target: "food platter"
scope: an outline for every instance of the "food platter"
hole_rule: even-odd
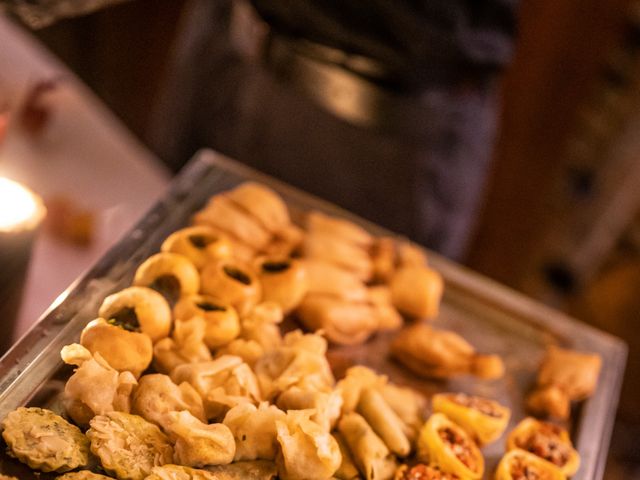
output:
[[[446,286],[440,314],[435,324],[459,332],[481,351],[502,355],[507,368],[505,377],[495,382],[480,382],[465,377],[448,381],[427,381],[418,379],[391,360],[387,354],[392,334],[379,334],[365,345],[333,348],[327,354],[338,379],[351,365],[364,364],[386,374],[397,383],[415,388],[428,395],[443,391],[460,391],[495,398],[513,411],[510,428],[524,417],[524,396],[534,383],[537,368],[548,346],[553,345],[596,353],[602,357],[602,368],[598,388],[594,395],[574,408],[569,429],[583,461],[575,479],[598,479],[602,477],[626,359],[626,346],[621,340],[583,324],[445,259],[429,251],[429,264],[443,275]],[[247,180],[254,180],[269,186],[282,195],[290,209],[294,220],[311,209],[346,218],[359,224],[375,235],[390,235],[388,231],[211,151],[200,151],[174,181],[164,198],[100,261],[62,294],[34,327],[0,360],[0,418],[21,405],[40,406],[59,411],[60,394],[71,369],[60,360],[61,347],[76,341],[87,322],[95,318],[100,304],[106,296],[129,285],[137,267],[148,257],[157,252],[163,240],[174,231],[186,225],[193,213],[204,205],[210,196],[234,187]],[[0,457],[0,472],[24,479],[35,478],[32,472],[3,453]],[[504,449],[504,441],[499,441],[484,450],[489,478]]]

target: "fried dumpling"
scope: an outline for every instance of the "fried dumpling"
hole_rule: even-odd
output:
[[[376,387],[386,402],[403,422],[405,435],[413,443],[417,438],[420,429],[424,423],[427,404],[426,398],[411,388],[401,387],[391,383],[386,384]]]
[[[216,480],[272,480],[277,478],[277,468],[274,462],[269,460],[254,460],[252,461],[241,461],[226,465],[214,466],[207,467],[207,470],[214,474]]]
[[[196,390],[186,382],[177,385],[172,382],[169,376],[161,374],[150,374],[142,377],[133,397],[132,412],[161,427],[165,427],[165,415],[170,412],[179,411],[188,411],[202,422],[206,420],[202,399]]]
[[[89,470],[83,470],[79,471],[69,472],[56,478],[56,480],[111,480],[111,477],[95,473]],[[0,480],[8,480],[1,477],[0,475]]]
[[[348,369],[344,378],[338,382],[336,389],[342,397],[343,401],[343,405],[342,409],[343,413],[349,413],[355,410],[359,402],[362,391],[367,388],[382,388],[387,382],[387,377],[383,375],[379,375],[373,370],[364,366],[358,365]]]
[[[168,413],[166,422],[167,430],[175,441],[174,448],[174,458],[179,464],[192,467],[202,467],[208,465],[221,465],[231,463],[234,458],[236,447],[233,435],[228,427],[220,423],[214,424],[206,424],[202,422],[187,411]]]
[[[235,461],[241,461],[261,459],[270,460],[275,460],[278,447],[276,436],[276,421],[285,421],[287,415],[275,406],[263,402],[257,407],[247,403],[236,406],[228,411],[223,422],[232,432],[236,444]]]
[[[384,442],[391,452],[400,457],[404,457],[408,456],[411,450],[411,445],[404,431],[404,425],[392,409],[386,402],[378,391],[372,388],[367,388],[362,391],[357,408],[358,413],[362,415],[374,431]]]
[[[303,480],[328,479],[332,477],[341,464],[341,458],[340,449],[334,437],[309,418],[314,411],[306,410],[289,410],[284,421],[276,421],[277,440],[280,445],[280,453],[277,458],[278,472],[281,479],[286,480],[290,479]]]
[[[241,319],[241,332],[240,337],[248,341],[254,341],[260,345],[265,353],[271,351],[282,344],[282,338],[279,325],[282,321],[284,316],[282,309],[276,302],[262,302],[251,309],[248,314]]]
[[[506,453],[499,462],[495,475],[495,480],[565,480],[566,476],[554,465],[526,451],[519,449],[514,449]]]
[[[178,366],[187,363],[203,362],[211,359],[211,354],[207,346],[204,341],[206,325],[205,320],[200,317],[194,317],[186,321],[176,321],[174,330],[172,334],[172,338],[165,338],[156,343],[154,347],[154,364],[159,371],[163,373],[169,373]]]
[[[66,383],[64,392],[63,401],[67,412],[78,425],[86,425],[96,415],[112,411],[130,412],[131,395],[137,383],[135,377],[129,372],[119,372],[114,369],[97,353],[93,354],[77,343],[63,347],[60,355],[65,363],[78,366],[76,370]]]
[[[88,441],[79,428],[71,424],[61,417],[49,410],[34,407],[30,408],[20,407],[7,415],[0,425],[2,429],[2,436],[7,444],[8,454],[27,464],[31,468],[47,472],[55,471],[64,472],[87,464],[89,460],[89,446]]]
[[[311,409],[315,411],[310,418],[328,432],[332,430],[341,414],[342,398],[337,391],[324,392],[313,390],[305,390],[297,386],[293,386],[279,395],[276,402],[277,406],[284,410],[304,410]]]
[[[212,473],[205,470],[192,468],[190,467],[172,464],[165,464],[167,465],[157,466],[152,469],[150,475],[144,480],[228,480],[224,477],[220,477]]]

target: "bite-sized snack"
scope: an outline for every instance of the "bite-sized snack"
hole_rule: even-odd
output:
[[[180,465],[166,464],[165,465],[153,467],[150,475],[145,478],[145,480],[231,480],[231,477],[219,476],[212,473],[206,470],[198,469]]]
[[[492,400],[477,396],[473,396],[462,393],[443,393],[432,396],[432,406],[434,412],[442,413],[465,430],[481,445],[485,445],[498,439],[507,427],[511,414],[510,409]]]
[[[205,225],[199,225],[185,228],[177,231],[166,238],[161,247],[161,252],[174,253],[182,255],[191,261],[194,266],[200,270],[210,261],[222,258],[227,258],[232,256],[232,244],[228,237]]]
[[[192,467],[200,467],[208,465],[221,465],[231,463],[235,456],[236,446],[233,434],[227,426],[221,423],[209,424],[204,423],[187,411],[175,412],[167,413],[167,430],[175,441],[174,448],[174,459],[179,464]]]
[[[303,230],[294,224],[290,224],[277,232],[269,244],[264,247],[264,252],[268,255],[284,256],[289,257],[295,254],[295,252],[299,249],[305,234]]]
[[[550,386],[557,386],[566,393],[572,401],[582,400],[592,395],[596,388],[602,362],[601,357],[596,354],[585,353],[551,346],[548,350],[538,374],[538,382],[539,387]]]
[[[326,340],[318,335],[312,334],[303,335],[300,331],[293,331],[284,336],[282,345],[276,349],[264,355],[256,364],[255,369],[264,399],[274,399],[281,393],[296,385],[304,390],[323,391],[331,391],[335,382],[331,369],[325,354],[327,346]]]
[[[207,346],[204,341],[206,325],[204,319],[200,317],[193,317],[189,320],[185,321],[176,321],[174,330],[171,338],[165,338],[156,343],[154,347],[154,364],[158,371],[165,373],[169,373],[178,366],[187,363],[202,362],[211,360],[211,354]]]
[[[535,415],[545,417],[549,417],[561,420],[566,420],[570,417],[571,402],[567,394],[560,388],[554,385],[538,388],[529,394],[526,399],[526,406],[528,411]]]
[[[262,402],[258,407],[247,403],[236,406],[229,410],[225,416],[223,422],[231,431],[236,444],[235,461],[241,461],[261,459],[270,460],[275,460],[278,449],[278,444],[276,438],[276,421],[285,421],[286,413],[273,405]]]
[[[99,353],[93,354],[79,343],[62,347],[61,356],[65,363],[79,367],[68,380],[64,388],[63,402],[68,414],[78,425],[86,426],[95,415],[102,414],[112,411],[130,412],[131,395],[138,382],[131,372],[119,372],[111,367],[102,357]]]
[[[226,232],[252,248],[256,250],[260,250],[269,242],[271,235],[261,224],[256,217],[248,213],[225,195],[216,195],[210,199],[206,207],[194,215],[194,223],[198,225],[208,225]]]
[[[428,264],[428,259],[424,248],[408,241],[400,241],[397,245],[397,263],[401,266],[418,266],[423,267]]]
[[[356,276],[352,273],[333,264],[326,261],[309,259],[305,259],[304,263],[307,274],[308,282],[308,293],[328,296],[342,299],[346,301],[362,303],[368,301],[369,297],[367,289],[363,282]]]
[[[263,353],[271,351],[280,346],[282,342],[282,337],[279,324],[281,323],[284,317],[283,311],[279,304],[269,301],[265,301],[254,306],[241,320],[241,338],[247,341],[253,341],[261,346]]]
[[[495,480],[565,480],[566,476],[554,465],[528,452],[518,449],[514,449],[506,453],[502,458],[498,465],[495,475]]]
[[[161,252],[150,257],[141,264],[136,271],[133,282],[135,286],[148,287],[160,293],[172,303],[174,303],[182,296],[196,294],[200,288],[200,277],[197,269],[187,258],[182,255],[174,253]]]
[[[442,471],[450,473],[466,479],[480,479],[484,472],[484,459],[479,449],[469,434],[462,428],[447,418],[444,414],[434,413],[425,424],[419,434],[417,449],[417,457],[419,461],[426,462],[441,469]]]
[[[186,364],[176,367],[171,373],[171,378],[177,385],[185,381],[196,389],[203,399],[206,415],[208,419],[222,420],[227,411],[234,406],[244,403],[251,403],[256,404],[261,400],[261,396],[256,377],[251,368],[238,357],[228,356],[223,356],[211,361]]]
[[[391,278],[389,283],[393,305],[402,313],[412,318],[427,319],[435,318],[438,314],[441,299],[444,288],[444,283],[441,275],[436,271],[425,266],[403,266],[395,271]]]
[[[263,301],[271,301],[280,305],[285,314],[296,308],[306,293],[308,288],[307,275],[303,264],[298,260],[282,257],[270,256],[261,258],[256,261],[256,269],[262,288],[262,295]]]
[[[413,466],[401,465],[397,470],[394,477],[394,480],[458,480],[461,478],[454,474],[444,472],[439,469],[438,468],[423,464],[418,464]]]
[[[69,472],[57,477],[56,480],[111,480],[111,477],[95,473],[89,470],[79,470],[81,471]],[[3,477],[0,476],[0,480],[6,480],[1,478]]]
[[[240,322],[236,310],[229,304],[225,303],[214,297],[209,295],[193,295],[182,297],[175,305],[173,311],[174,317],[176,321],[184,321],[189,320],[194,317],[200,317],[205,321],[204,341],[211,350],[227,344],[238,336],[240,332]]]
[[[552,423],[544,422],[529,417],[522,420],[509,435],[507,442],[507,450],[520,449],[525,450],[553,464],[560,469],[565,476],[570,477],[579,469],[580,459],[578,452],[574,449],[568,433],[565,429]]]
[[[220,356],[227,355],[235,356],[239,357],[253,369],[258,360],[264,355],[264,348],[257,342],[253,340],[248,340],[237,338],[217,350],[215,358],[219,358]]]
[[[202,285],[202,292],[217,298],[222,301],[233,306],[241,316],[249,312],[251,308],[259,302],[262,294],[260,282],[252,268],[240,262],[226,259],[211,262],[203,269],[201,277]]]
[[[283,410],[305,410],[310,409],[315,411],[310,418],[321,427],[328,432],[332,430],[341,414],[342,400],[340,393],[336,391],[324,392],[313,390],[306,390],[297,386],[293,386],[279,395],[277,398],[276,405]]]
[[[435,329],[425,324],[416,324],[402,330],[393,340],[391,346],[391,353],[393,357],[414,373],[422,377],[443,378],[450,378],[458,375],[471,374],[483,379],[490,380],[500,378],[504,375],[504,365],[500,356],[478,354],[473,347],[459,335],[451,331]]]
[[[336,389],[343,399],[343,403],[342,410],[343,414],[352,412],[356,409],[361,397],[362,391],[368,388],[372,388],[379,389],[386,385],[388,380],[386,376],[380,375],[370,368],[361,365],[357,365],[348,369],[343,379],[338,382]]]
[[[129,287],[106,297],[99,308],[99,317],[104,318],[110,323],[131,331],[140,331],[150,337],[153,343],[168,336],[171,328],[171,310],[168,303],[162,295],[152,289],[144,287]]]
[[[320,330],[333,343],[340,345],[353,345],[363,343],[376,331],[378,324],[374,309],[370,305],[349,302],[341,299],[324,295],[312,294],[305,297],[296,311],[297,317],[306,328],[314,332]]]
[[[206,469],[214,474],[216,480],[272,480],[277,478],[277,467],[273,461],[265,460],[256,460],[252,461],[244,461],[236,462],[228,465],[212,466]]]
[[[226,197],[234,203],[256,218],[265,229],[273,233],[277,232],[288,226],[290,222],[288,209],[284,201],[275,191],[264,185],[253,182],[246,182],[226,193]]]
[[[355,464],[351,454],[342,435],[338,432],[334,432],[333,435],[339,446],[342,459],[340,466],[333,476],[340,480],[355,480],[360,478],[359,472]]]
[[[339,447],[335,439],[326,431],[309,418],[314,411],[306,410],[291,410],[287,412],[285,420],[276,420],[277,440],[280,446],[280,451],[276,459],[279,477],[284,480],[301,480],[330,479],[338,469],[342,461]]]
[[[395,239],[388,237],[380,237],[375,239],[371,250],[371,254],[373,269],[373,277],[376,282],[387,283],[395,270],[396,266],[396,250]]]
[[[184,382],[179,385],[174,384],[167,375],[159,374],[150,374],[140,378],[138,386],[133,396],[132,412],[159,426],[164,427],[167,413],[175,411],[187,411],[201,421],[206,421],[202,399],[195,389],[189,384]]]
[[[356,465],[361,474],[365,480],[389,480],[393,478],[396,467],[396,463],[394,457],[381,439],[377,436],[363,417],[356,413],[348,413],[342,417],[339,422],[338,429],[345,441]]]
[[[369,303],[373,308],[378,325],[378,330],[397,330],[402,326],[403,322],[402,317],[393,305],[391,299],[391,292],[388,286],[382,285],[368,287],[368,295]]]
[[[142,480],[150,474],[153,467],[173,462],[173,449],[166,435],[155,425],[136,415],[113,411],[93,418],[90,423],[91,427],[86,434],[91,443],[91,452],[99,458],[104,469],[121,480]]]
[[[426,398],[422,395],[410,388],[400,387],[391,383],[375,386],[386,402],[403,422],[404,432],[408,439],[413,443],[417,438],[420,430],[425,420],[425,413],[427,405]]]
[[[367,231],[358,225],[348,220],[340,218],[328,216],[318,211],[312,211],[307,216],[306,222],[307,230],[311,233],[320,233],[336,237],[342,240],[364,248],[369,248],[373,243],[374,239]]]
[[[407,437],[404,432],[403,423],[391,408],[385,401],[379,392],[372,388],[367,388],[362,391],[358,405],[357,410],[386,445],[390,451],[400,457],[404,457],[408,456],[411,450],[411,445]]]
[[[7,453],[32,468],[46,472],[56,471],[63,472],[87,465],[89,458],[89,443],[78,427],[74,426],[58,415],[49,410],[34,407],[30,408],[20,407],[7,415],[0,425],[2,429],[2,436],[8,447]]]
[[[323,261],[333,264],[350,272],[363,281],[367,281],[371,279],[373,272],[373,266],[367,250],[359,246],[331,235],[323,233],[310,233],[305,236],[302,245],[302,249],[304,257],[311,259]]]
[[[137,378],[147,369],[153,359],[153,344],[151,339],[147,334],[128,330],[120,326],[114,325],[101,317],[92,321],[83,329],[79,342],[93,354],[98,353],[115,369],[121,372],[129,371]]]

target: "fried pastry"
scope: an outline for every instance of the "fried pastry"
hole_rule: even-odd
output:
[[[325,261],[333,264],[350,272],[363,281],[367,281],[371,279],[373,272],[373,266],[368,253],[365,249],[334,236],[323,233],[310,233],[305,236],[302,245],[302,249],[304,257],[315,260]]]
[[[305,234],[303,230],[294,224],[288,224],[288,225],[275,233],[275,235],[267,246],[263,249],[265,254],[270,255],[290,257],[296,253],[302,242]]]
[[[223,422],[231,431],[236,444],[235,461],[241,461],[261,459],[268,460],[275,460],[278,449],[278,444],[276,438],[276,421],[285,421],[286,413],[273,405],[262,402],[257,406],[247,403],[236,406],[229,410],[225,416]]]
[[[388,380],[386,376],[377,373],[368,367],[360,365],[357,365],[348,369],[343,379],[338,382],[336,389],[341,396],[343,401],[342,410],[343,414],[355,411],[360,400],[361,395],[363,391],[368,388],[372,388],[379,389],[386,385]]]
[[[263,301],[271,301],[279,304],[285,314],[296,308],[308,290],[307,274],[303,264],[297,260],[283,257],[269,256],[271,257],[260,258],[256,263],[256,270],[258,273],[258,278],[261,284]]]
[[[377,285],[368,288],[368,302],[373,308],[376,319],[378,324],[377,329],[382,331],[397,330],[402,326],[403,322],[402,317],[393,305],[391,298],[391,291],[386,285]]]
[[[91,321],[83,330],[79,342],[92,353],[99,353],[112,367],[120,372],[129,371],[137,378],[147,369],[153,359],[153,344],[151,339],[147,334],[131,331],[113,324],[102,318]]]
[[[2,428],[2,436],[8,447],[8,454],[16,458],[30,467],[45,472],[63,472],[87,465],[89,458],[89,442],[79,429],[51,411],[40,408],[28,408],[20,407],[7,415],[0,424]]]
[[[555,465],[565,476],[570,477],[579,469],[580,459],[578,452],[574,449],[568,433],[565,429],[552,423],[544,422],[529,417],[522,420],[509,435],[507,442],[507,450],[521,449],[533,454]]]
[[[176,321],[174,330],[171,338],[165,338],[156,343],[154,347],[154,364],[157,370],[163,373],[170,373],[178,366],[187,363],[204,362],[212,359],[211,354],[207,346],[204,342],[206,324],[204,319],[200,317],[194,317],[186,321]]]
[[[161,252],[174,253],[182,255],[191,261],[191,262],[199,271],[210,261],[223,258],[228,258],[232,256],[232,244],[229,238],[225,235],[206,225],[202,225],[184,228],[175,232],[165,239],[161,247]]]
[[[397,244],[396,254],[397,252],[397,264],[401,266],[412,266],[425,267],[428,263],[428,259],[424,249],[416,244],[408,241],[399,241]]]
[[[142,416],[146,420],[164,428],[166,421],[166,413],[177,411],[188,411],[195,417],[204,422],[206,419],[202,399],[196,390],[189,384],[185,382],[178,385],[172,382],[169,376],[161,374],[149,374],[140,378],[138,386],[133,396],[132,413]]]
[[[307,230],[313,234],[319,233],[335,237],[339,239],[366,249],[370,247],[375,239],[364,229],[358,225],[348,220],[340,218],[328,216],[318,211],[312,211],[307,215],[306,224]]]
[[[257,219],[262,226],[270,232],[274,233],[280,231],[288,226],[290,222],[288,209],[281,197],[275,191],[264,185],[253,182],[246,182],[226,193],[227,198]]]
[[[197,269],[185,256],[174,253],[161,252],[150,257],[137,268],[133,282],[134,286],[148,287],[159,292],[173,304],[182,296],[196,294],[200,288],[200,277]]]
[[[145,480],[231,480],[231,477],[228,477],[216,475],[206,470],[192,468],[190,467],[172,464],[165,464],[165,465],[153,467],[150,475],[145,478]]]
[[[554,385],[545,387],[538,388],[529,394],[526,399],[526,407],[532,414],[545,417],[549,417],[561,420],[568,420],[570,415],[571,403],[569,396],[560,388]]]
[[[520,449],[514,449],[506,453],[500,461],[496,470],[495,480],[565,480],[566,476],[556,467],[552,464],[530,453]]]
[[[143,480],[150,474],[153,467],[173,462],[173,449],[169,440],[159,427],[146,421],[142,417],[126,413],[113,411],[93,418],[90,423],[91,427],[86,434],[91,443],[91,452],[99,458],[104,469],[121,480]]]
[[[548,351],[538,373],[538,387],[555,386],[567,394],[570,400],[577,401],[582,400],[592,395],[596,388],[602,362],[600,355],[574,351],[551,346]]]
[[[421,430],[418,438],[417,455],[418,460],[437,467],[442,471],[453,474],[466,479],[480,479],[484,472],[484,459],[479,449],[471,437],[465,430],[450,420],[443,413],[434,413],[425,424]]]
[[[227,344],[237,337],[240,332],[240,322],[236,310],[231,305],[221,301],[216,298],[209,295],[192,295],[183,297],[176,304],[173,309],[173,314],[176,322],[181,321],[189,320],[194,317],[200,317],[205,321],[204,342],[211,350]]]
[[[305,259],[304,263],[307,274],[308,282],[308,294],[314,294],[328,296],[351,302],[363,303],[369,301],[369,295],[366,287],[362,281],[352,273],[333,264],[322,260]]]
[[[376,331],[378,324],[374,309],[370,305],[348,302],[338,298],[315,294],[306,296],[296,311],[297,317],[306,328],[311,331],[321,330],[326,337],[333,343],[341,345],[353,345],[363,343]]]
[[[221,423],[209,424],[204,423],[187,411],[175,412],[167,413],[167,430],[175,441],[174,448],[174,458],[179,464],[191,467],[202,467],[208,465],[222,465],[231,463],[235,456],[236,446],[233,434],[227,426]]]
[[[240,207],[228,197],[224,195],[216,195],[210,199],[206,207],[194,215],[194,223],[197,225],[209,225],[228,233],[250,247],[255,250],[260,250],[267,245],[271,237],[271,233],[267,231],[257,218]]]
[[[99,317],[104,318],[110,323],[131,331],[140,331],[150,337],[153,343],[168,336],[171,328],[171,309],[163,296],[150,288],[136,286],[127,288],[106,297],[99,308]]]
[[[439,468],[423,464],[418,464],[413,466],[405,465],[401,465],[396,471],[394,478],[394,480],[462,480],[457,475],[441,471]]]
[[[412,318],[425,319],[431,319],[437,317],[444,286],[442,276],[436,271],[425,266],[403,266],[394,272],[389,283],[393,305],[402,313]]]
[[[246,340],[238,337],[226,345],[218,349],[216,352],[215,358],[219,358],[220,356],[227,355],[235,356],[239,357],[253,369],[258,360],[265,354],[264,349],[259,343],[254,340]]]
[[[281,345],[282,341],[282,337],[279,324],[281,323],[284,317],[282,309],[278,303],[270,301],[266,301],[255,305],[241,321],[241,338],[247,341],[254,341],[261,346],[263,354],[272,351]]]
[[[481,446],[492,442],[498,439],[507,427],[511,413],[509,409],[492,400],[477,396],[472,396],[462,393],[443,393],[432,396],[432,406],[434,412],[445,414],[447,417],[467,431]]]
[[[242,263],[231,260],[219,260],[208,264],[203,270],[201,275],[202,283],[202,292],[217,298],[222,301],[233,306],[241,316],[249,312],[251,308],[257,304],[260,300],[262,295],[260,283],[252,268]]]
[[[478,354],[472,346],[461,337],[452,331],[437,330],[425,324],[416,324],[402,330],[393,340],[391,346],[391,353],[397,360],[414,373],[422,377],[431,378],[448,378],[465,374],[471,374],[483,379],[494,379],[502,377],[504,373],[504,364],[499,356]]]
[[[89,470],[80,470],[82,471],[69,472],[62,475],[56,478],[56,480],[111,480],[111,477],[95,473]],[[2,476],[0,476],[0,480],[2,480]]]
[[[403,422],[403,431],[412,444],[417,438],[419,431],[424,423],[425,419],[424,417],[427,405],[426,398],[411,388],[401,387],[391,383],[385,383],[375,387],[380,393],[386,402]]]
[[[297,386],[293,386],[277,396],[276,405],[283,410],[315,410],[310,418],[322,428],[328,432],[332,430],[340,416],[342,404],[342,398],[337,391],[324,392],[313,390],[306,390]]]
[[[348,447],[350,452],[359,471],[365,480],[389,480],[393,478],[396,467],[396,463],[394,457],[381,439],[377,436],[363,417],[356,413],[348,413],[342,417],[339,422],[338,429]]]
[[[356,480],[360,478],[360,475],[344,439],[340,433],[336,431],[333,435],[339,446],[342,459],[340,466],[333,476],[340,480]]]
[[[277,467],[273,461],[263,460],[256,460],[252,461],[244,461],[236,462],[228,465],[212,466],[206,468],[215,475],[215,480],[272,480],[277,478]]]
[[[373,270],[373,278],[376,282],[387,283],[396,269],[396,249],[395,240],[390,237],[380,237],[375,239],[371,251],[371,255]]]

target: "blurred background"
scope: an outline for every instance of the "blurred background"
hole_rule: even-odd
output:
[[[465,246],[453,256],[468,266],[601,329],[622,337],[631,346],[627,372],[606,478],[640,478],[640,349],[640,0],[537,0],[521,2],[517,14],[518,26],[514,54],[498,84],[499,107],[497,134],[486,182]],[[158,141],[158,106],[163,104],[168,84],[176,81],[173,60],[184,44],[184,30],[193,6],[185,0],[134,0],[76,18],[64,19],[31,33],[101,98],[141,142],[165,159],[167,155]],[[235,156],[233,147],[222,143],[211,145]],[[170,170],[178,169],[179,160],[166,159]]]

